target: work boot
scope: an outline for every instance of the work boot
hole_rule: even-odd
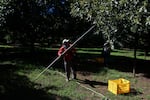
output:
[[[66,82],[69,82],[69,78],[66,78]]]
[[[66,79],[66,82],[69,82],[69,79]]]
[[[76,80],[76,75],[71,78],[75,80]]]

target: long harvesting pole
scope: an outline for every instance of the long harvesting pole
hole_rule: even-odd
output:
[[[96,26],[94,25],[90,28],[82,35],[69,47],[59,56],[50,63],[42,72],[37,75],[37,78],[36,76],[34,80],[37,80],[47,69],[48,71],[48,67],[49,68],[61,58],[64,54],[74,46],[76,46],[74,45],[78,43],[76,42],[78,42],[88,33]]]

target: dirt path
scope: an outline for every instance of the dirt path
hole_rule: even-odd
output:
[[[141,74],[136,74],[135,80],[136,78],[136,82],[135,84],[131,84],[131,91],[128,95],[136,96],[134,97],[139,99],[136,100],[150,100],[150,95],[149,97],[150,91],[150,78],[145,77],[144,75],[140,73]],[[86,72],[78,72],[78,78],[79,82],[89,88],[90,88],[107,97],[108,91],[109,93],[108,89],[108,85],[109,84],[98,81],[95,81],[92,76],[92,73]],[[117,96],[115,97],[117,98]],[[115,99],[117,100],[119,99]]]

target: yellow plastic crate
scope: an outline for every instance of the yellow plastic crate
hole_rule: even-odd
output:
[[[108,90],[113,93],[117,95],[118,94],[129,93],[130,91],[130,81],[126,80],[127,79],[119,78],[121,79],[112,80],[108,80]]]

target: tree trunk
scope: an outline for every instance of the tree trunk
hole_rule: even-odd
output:
[[[30,50],[31,56],[34,56],[35,50],[35,46],[34,45],[35,41],[34,36],[33,38],[31,34],[30,41]]]
[[[148,53],[147,50],[145,50],[144,54],[144,58],[146,61],[146,57]]]
[[[135,78],[136,74],[136,54],[137,48],[134,48],[134,60],[133,71],[133,75]],[[136,47],[136,46],[135,45],[135,47]]]
[[[133,75],[135,78],[136,74],[136,69],[137,59],[136,52],[137,54],[138,41],[138,34],[135,34],[135,38],[134,49],[134,58],[133,71]]]

